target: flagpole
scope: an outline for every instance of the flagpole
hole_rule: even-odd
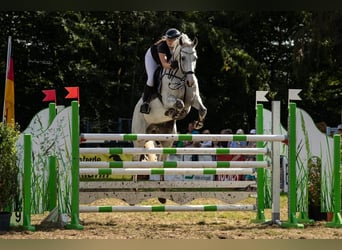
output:
[[[11,50],[11,36],[9,36],[8,39],[8,43],[7,58],[6,69],[5,80],[4,95],[3,108],[2,121],[5,122],[6,104],[5,106],[6,97],[5,99],[6,91],[6,83],[8,75],[9,68],[10,66]]]

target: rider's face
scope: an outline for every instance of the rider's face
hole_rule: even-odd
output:
[[[173,47],[174,41],[175,43],[176,38],[171,39],[167,38],[166,40],[167,44],[169,47]]]

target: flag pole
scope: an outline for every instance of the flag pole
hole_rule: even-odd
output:
[[[13,69],[12,48],[12,40],[10,35],[8,38],[8,44],[7,59],[5,81],[4,95],[4,99],[3,112],[2,121],[5,122],[14,127],[15,120],[14,107],[14,74]]]
[[[9,36],[8,39],[8,48],[7,53],[6,68],[5,79],[4,96],[3,110],[2,119],[3,123],[5,120],[5,107],[6,109],[5,101],[6,85],[6,83],[8,75],[9,65],[10,61],[11,45],[11,36]]]

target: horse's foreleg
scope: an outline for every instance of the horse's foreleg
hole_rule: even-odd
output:
[[[201,98],[199,90],[198,81],[196,77],[194,75],[194,84],[191,86],[187,86],[185,102],[185,105],[193,107],[198,110],[198,121],[195,122],[195,129],[199,129],[203,127],[205,118],[207,113],[207,109],[204,105]]]
[[[165,115],[170,117],[170,118],[174,119],[175,116],[179,114],[179,112],[183,110],[185,106],[184,101],[180,99],[173,95],[169,95],[164,101],[164,106],[166,110]]]
[[[192,108],[193,107],[198,110],[198,121],[195,122],[195,129],[199,129],[203,127],[205,118],[207,113],[207,109],[204,105],[200,96],[198,95],[196,95],[192,104]]]

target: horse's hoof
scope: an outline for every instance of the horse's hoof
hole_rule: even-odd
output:
[[[204,125],[203,122],[196,121],[194,126],[196,130],[197,129],[201,129],[203,126]]]
[[[158,200],[161,204],[165,204],[166,203],[166,199],[164,198],[160,198],[159,196]]]
[[[176,110],[172,108],[171,108],[165,112],[164,115],[167,116],[171,117],[172,119],[176,114]]]

